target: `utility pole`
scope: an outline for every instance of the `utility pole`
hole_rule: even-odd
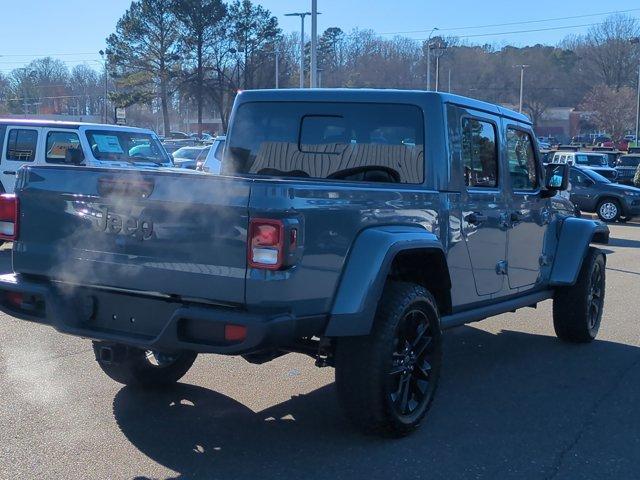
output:
[[[279,52],[277,49],[275,52],[275,88],[278,89],[279,87]]]
[[[438,27],[434,27],[431,31],[427,40],[427,55],[426,59],[427,65],[427,90],[431,90],[431,61],[430,57],[431,45],[431,39],[433,35],[434,32],[439,30],[439,28]]]
[[[301,20],[300,47],[300,75],[299,88],[305,88],[305,18],[307,15],[311,15],[311,12],[297,12],[295,13],[289,13],[284,16],[299,16]]]
[[[522,113],[523,107],[523,100],[524,78],[524,73],[525,69],[529,67],[531,65],[520,64],[522,65],[516,65],[513,67],[520,68],[521,72],[520,73],[520,84],[519,105],[519,113]]]
[[[317,43],[317,18],[318,14],[317,7],[317,0],[312,0],[311,31],[311,62],[310,83],[311,88],[317,88]]]
[[[448,72],[448,93],[451,93],[451,69],[449,69]]]

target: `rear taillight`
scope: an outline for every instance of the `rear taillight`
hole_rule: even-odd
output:
[[[250,267],[254,268],[276,270],[282,268],[284,253],[284,225],[282,221],[270,219],[257,219],[250,220],[248,240],[248,262]]]
[[[2,194],[0,197],[0,239],[11,241],[16,240],[18,235],[18,221],[19,217],[18,200],[14,194]]]

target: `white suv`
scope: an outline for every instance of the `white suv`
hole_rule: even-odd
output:
[[[147,129],[112,125],[36,120],[0,119],[0,189],[8,194],[13,192],[17,170],[24,165],[66,164],[71,165],[104,166],[132,166],[139,167],[172,166],[172,162],[155,133]]]

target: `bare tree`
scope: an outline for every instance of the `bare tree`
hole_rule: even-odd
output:
[[[627,15],[617,14],[607,18],[601,23],[591,28],[578,49],[578,53],[583,58],[585,70],[596,74],[598,83],[603,83],[617,90],[631,82],[634,75],[635,67],[638,63],[638,57],[637,50],[628,40],[640,35],[640,24],[637,19]]]
[[[590,113],[590,120],[600,129],[607,132],[615,139],[622,137],[626,131],[630,128],[633,123],[635,116],[635,93],[633,89],[629,87],[622,87],[617,90],[606,85],[600,85],[593,88],[586,96],[581,106],[581,108]]]

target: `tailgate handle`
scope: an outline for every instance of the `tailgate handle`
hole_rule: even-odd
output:
[[[16,173],[16,171],[3,171],[3,174],[10,175],[15,175]]]
[[[155,184],[154,180],[149,178],[145,179],[132,179],[112,177],[105,177],[98,180],[98,193],[102,196],[106,196],[115,195],[124,197],[147,198],[150,196],[154,189]]]

